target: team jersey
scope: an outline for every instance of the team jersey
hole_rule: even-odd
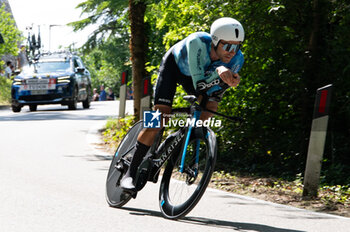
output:
[[[242,67],[244,61],[244,57],[241,51],[238,51],[229,63],[224,63],[219,60],[215,61],[211,61],[210,57],[211,45],[212,40],[210,34],[203,32],[197,32],[192,34],[183,40],[174,45],[172,52],[175,58],[176,63],[182,73],[187,76],[191,76],[194,87],[196,91],[207,90],[207,94],[211,95],[210,94],[220,89],[221,88],[217,85],[221,79],[215,69],[220,66],[224,66],[230,69],[234,73],[238,73]]]

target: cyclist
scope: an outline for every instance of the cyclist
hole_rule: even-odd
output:
[[[220,86],[220,78],[227,84],[232,87],[236,87],[240,82],[240,77],[238,73],[244,62],[243,53],[239,50],[244,39],[244,29],[240,22],[232,18],[225,17],[215,20],[211,26],[210,33],[202,32],[197,32],[190,35],[181,41],[175,44],[164,56],[161,63],[155,91],[154,109],[159,111],[164,114],[171,114],[173,98],[176,91],[176,85],[180,83],[188,94],[196,95],[200,102],[201,98],[201,94],[205,93],[210,97],[205,107],[216,112],[218,103],[221,99],[224,91]],[[129,169],[122,179],[120,186],[127,190],[132,190],[135,188],[133,180],[136,175],[137,169],[153,142],[156,135],[160,129],[148,128],[144,128],[139,135],[136,146],[136,150],[132,159]],[[200,119],[205,120],[209,118],[211,114],[207,112],[203,112]]]

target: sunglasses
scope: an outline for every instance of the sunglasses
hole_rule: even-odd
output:
[[[241,47],[241,44],[227,44],[227,43],[225,44],[221,42],[223,44],[223,48],[222,46],[223,50],[224,50],[228,52],[231,52],[233,49],[236,54],[240,49]]]

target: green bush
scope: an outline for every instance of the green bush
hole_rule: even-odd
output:
[[[0,76],[0,105],[6,105],[10,104],[11,98],[11,80],[4,78],[6,77]]]
[[[115,150],[118,146],[129,130],[135,123],[135,117],[131,115],[132,116],[127,116],[124,118],[109,119],[106,124],[103,134],[104,141],[113,149]]]
[[[227,121],[223,121],[223,128],[216,129],[219,143],[218,160],[218,169],[221,165],[228,172],[236,170],[262,175],[270,175],[293,178],[296,174],[304,172],[311,127],[313,108],[316,90],[321,87],[333,83],[333,88],[330,118],[322,168],[322,183],[330,183],[344,185],[349,185],[350,160],[349,156],[350,126],[350,46],[348,40],[350,17],[348,10],[350,5],[347,0],[327,1],[321,0],[318,5],[309,1],[231,1],[217,0],[187,1],[176,0],[172,1],[157,1],[150,5],[146,16],[148,39],[148,57],[147,70],[152,76],[153,84],[162,56],[168,48],[191,33],[197,31],[210,31],[210,23],[221,16],[234,17],[244,25],[246,36],[242,49],[246,61],[240,73],[242,82],[237,89],[228,91],[220,105],[219,111],[225,114],[244,117],[245,121],[239,129]],[[174,107],[184,105],[183,100],[179,98],[174,101]],[[178,90],[176,97],[182,96],[183,92]],[[176,12],[182,12],[180,16]]]

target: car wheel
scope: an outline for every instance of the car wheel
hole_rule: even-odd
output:
[[[72,95],[72,99],[68,104],[68,109],[71,110],[76,110],[77,108],[78,96],[77,92],[78,94],[78,90],[76,86],[75,88]]]
[[[38,110],[37,109],[37,105],[29,105],[29,108],[31,112]]]
[[[22,107],[21,105],[17,106],[16,105],[12,105],[12,111],[16,113],[20,112]]]
[[[91,99],[92,99],[91,94],[92,94],[91,92],[91,88],[90,85],[87,89],[87,95],[86,99],[82,102],[83,106],[84,109],[88,109],[90,107]]]

